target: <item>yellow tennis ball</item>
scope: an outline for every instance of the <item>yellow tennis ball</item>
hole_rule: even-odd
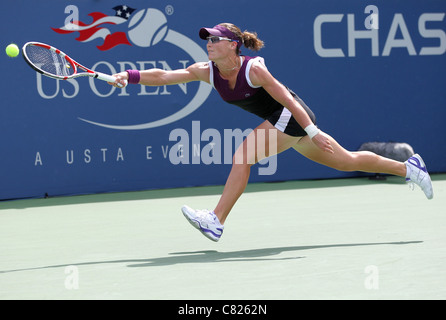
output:
[[[17,45],[15,44],[9,44],[6,48],[6,54],[10,57],[16,57],[19,53],[20,51]]]

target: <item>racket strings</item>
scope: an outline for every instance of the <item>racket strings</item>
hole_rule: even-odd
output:
[[[26,53],[30,62],[43,71],[47,73],[52,74],[58,76],[70,76],[75,72],[66,59],[52,50],[50,50],[39,46],[31,45],[26,47]]]

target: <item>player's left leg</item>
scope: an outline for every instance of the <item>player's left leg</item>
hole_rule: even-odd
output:
[[[306,136],[299,141],[293,148],[300,153],[309,159],[340,171],[360,171],[365,172],[390,174],[405,177],[406,175],[406,167],[404,163],[382,157],[374,153],[366,151],[350,152],[345,149],[334,139],[331,136],[327,135],[329,138],[334,150],[333,154],[321,150]]]
[[[433,199],[433,192],[430,178],[423,161],[419,155],[415,155],[404,163],[383,157],[371,152],[366,151],[350,152],[345,149],[334,139],[328,135],[334,150],[333,154],[322,151],[306,136],[299,141],[293,148],[306,157],[316,162],[341,171],[358,171],[374,173],[382,173],[405,177],[420,186],[428,199]]]

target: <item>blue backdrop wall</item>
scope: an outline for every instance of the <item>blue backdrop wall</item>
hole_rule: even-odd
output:
[[[264,57],[268,68],[275,77],[298,93],[317,115],[318,125],[350,150],[357,150],[364,141],[399,141],[409,143],[425,160],[431,172],[446,172],[446,132],[443,125],[446,118],[446,2],[442,0],[379,0],[375,1],[343,0],[260,1],[230,0],[211,3],[205,0],[136,1],[30,1],[18,0],[9,2],[1,21],[1,47],[13,42],[21,46],[28,41],[40,41],[56,46],[87,66],[106,73],[118,72],[129,68],[142,69],[152,68],[171,69],[184,68],[198,61],[207,61],[205,42],[199,39],[198,30],[204,26],[213,26],[221,22],[232,22],[245,30],[256,31],[267,46],[258,54]],[[101,81],[83,78],[63,82],[43,77],[29,68],[21,57],[10,58],[3,54],[0,60],[2,73],[0,120],[0,199],[162,188],[218,184],[224,184],[230,169],[232,153],[246,129],[257,127],[261,120],[222,101],[214,89],[203,82],[161,87],[129,86],[123,89],[114,88]],[[327,178],[354,176],[358,173],[343,173],[315,164],[292,151],[287,151],[277,157],[253,167],[251,181]],[[250,50],[243,49],[241,54],[254,55]]]

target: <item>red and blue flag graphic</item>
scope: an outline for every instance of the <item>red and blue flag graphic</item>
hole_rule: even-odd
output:
[[[115,11],[115,15],[109,15],[99,12],[94,12],[87,14],[94,19],[89,25],[81,21],[73,21],[60,28],[51,28],[56,32],[60,34],[67,34],[75,32],[79,32],[79,37],[75,40],[82,42],[88,42],[97,39],[103,39],[103,44],[96,47],[101,51],[105,51],[122,44],[127,45],[131,45],[127,37],[126,32],[119,31],[113,32],[109,30],[114,26],[122,24],[127,22],[131,15],[136,10],[125,5],[121,5],[113,8]]]

